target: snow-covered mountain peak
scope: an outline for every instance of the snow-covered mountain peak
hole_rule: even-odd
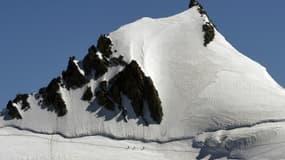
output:
[[[57,151],[53,147],[67,143],[64,147],[92,146],[108,148],[112,153],[99,158],[112,159],[113,149],[124,150],[138,159],[153,159],[153,154],[160,159],[203,159],[209,155],[209,159],[221,158],[260,159],[255,157],[275,157],[285,147],[279,147],[283,142],[285,131],[285,91],[273,80],[264,67],[237,51],[218,31],[201,4],[195,0],[191,0],[188,10],[173,16],[158,19],[144,18],[123,26],[107,35],[101,35],[98,39],[97,44],[90,47],[82,60],[78,60],[74,57],[70,57],[67,67],[60,76],[55,78],[46,86],[31,94],[18,94],[15,99],[8,102],[6,109],[1,112],[0,119],[0,136],[16,136],[25,134],[16,138],[23,141],[25,136],[34,138],[47,139],[50,152],[46,159],[75,159],[59,146]],[[79,154],[94,160],[94,155],[86,154],[80,147]],[[55,154],[63,155],[69,158],[53,158]],[[17,139],[2,144],[18,144]],[[138,149],[129,145],[144,145]],[[276,148],[267,152],[266,147]],[[283,154],[276,159],[285,158]],[[0,160],[2,153],[5,149],[0,151]],[[25,148],[22,154],[27,154]],[[22,150],[19,146],[16,151]]]
[[[154,141],[169,141],[194,137],[206,131],[216,131],[260,124],[264,122],[281,121],[285,116],[285,91],[271,77],[261,65],[248,58],[236,50],[215,28],[205,11],[199,3],[192,1],[188,10],[173,16],[159,19],[143,18],[135,22],[128,24],[109,34],[100,36],[97,44],[89,48],[85,57],[79,61],[74,57],[70,58],[67,69],[58,77],[52,80],[49,85],[30,95],[24,94],[18,95],[14,100],[9,102],[1,118],[0,127],[11,126],[43,133],[57,133],[67,137],[73,137],[91,135],[102,135],[115,138]]]

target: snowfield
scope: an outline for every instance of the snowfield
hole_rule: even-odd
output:
[[[58,135],[54,135],[38,134],[27,131],[22,131],[12,128],[7,128],[3,129],[0,129],[0,140],[1,142],[0,159],[13,160],[90,160],[111,160],[116,159],[121,160],[125,159],[136,160],[173,160],[177,159],[184,160],[189,160],[189,158],[195,159],[195,157],[199,151],[191,148],[192,141],[190,140],[171,142],[162,144],[153,142],[145,143],[139,141],[123,140],[116,140],[98,136],[94,136],[77,138],[64,138]],[[1,147],[5,143],[5,148]]]
[[[98,85],[98,81],[91,81],[83,87],[78,89],[69,91],[61,87],[60,91],[67,105],[68,113],[65,117],[58,117],[53,113],[40,108],[35,97],[31,95],[28,100],[32,108],[25,112],[21,112],[23,120],[5,120],[3,115],[0,121],[0,159],[15,160],[76,160],[83,159],[114,160],[141,160],[154,159],[158,160],[225,159],[276,160],[285,159],[285,90],[273,80],[264,67],[240,53],[215,29],[215,39],[206,47],[203,45],[204,41],[202,27],[204,23],[209,21],[207,17],[201,15],[198,11],[198,5],[175,16],[159,19],[143,18],[133,23],[123,26],[108,35],[113,43],[113,49],[117,51],[113,56],[123,55],[125,61],[136,60],[146,75],[151,77],[162,101],[164,115],[161,124],[153,124],[146,126],[139,124],[139,120],[130,118],[127,122],[120,120],[118,115],[97,106],[99,104],[90,104],[80,99],[87,86],[94,88]],[[113,68],[99,80],[108,80],[123,68]],[[129,101],[126,97],[124,104],[128,105]]]

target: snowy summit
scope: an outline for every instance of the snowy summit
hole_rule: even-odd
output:
[[[284,147],[285,125],[285,90],[273,80],[264,67],[237,51],[217,30],[199,1],[191,0],[188,10],[173,16],[159,19],[143,18],[130,24],[125,25],[110,34],[99,36],[97,44],[90,47],[85,57],[81,60],[71,57],[66,70],[58,77],[54,78],[48,85],[31,94],[18,94],[15,99],[8,102],[0,117],[0,159],[13,160],[92,160],[96,159],[105,160],[152,160],[233,159],[265,160],[270,159],[285,159]]]

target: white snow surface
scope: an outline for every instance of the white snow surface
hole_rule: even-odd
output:
[[[64,138],[58,135],[54,135],[38,134],[27,131],[21,131],[14,128],[0,129],[0,139],[1,143],[0,156],[0,160],[115,160],[113,159],[122,160],[185,160],[194,159],[200,150],[191,148],[192,141],[180,141],[161,144],[153,142],[151,143],[144,143],[139,141],[125,140],[116,140],[98,136],[91,136],[75,138]]]
[[[93,159],[97,156],[102,160],[115,158],[120,159],[169,159],[173,160],[194,159],[198,156],[205,158],[233,158],[237,157],[247,159],[285,159],[284,146],[285,126],[285,90],[273,80],[264,67],[240,53],[216,30],[214,40],[206,48],[203,44],[204,40],[202,26],[209,18],[201,16],[196,6],[179,14],[170,17],[157,19],[143,18],[133,23],[123,26],[109,35],[114,45],[113,49],[118,50],[113,56],[123,55],[126,61],[136,60],[146,75],[151,77],[162,101],[164,117],[160,125],[156,124],[145,126],[138,124],[138,119],[131,119],[127,122],[118,119],[119,115],[111,115],[114,114],[101,108],[96,104],[90,104],[80,99],[87,86],[96,87],[100,80],[108,80],[123,68],[112,68],[98,81],[92,81],[83,88],[69,91],[61,87],[60,91],[67,105],[68,113],[65,117],[57,117],[55,113],[46,111],[37,105],[38,101],[31,95],[28,100],[32,108],[22,114],[23,120],[0,120],[0,146],[15,147],[7,150],[0,149],[0,160],[8,153],[16,152],[31,158],[30,152],[37,152],[42,159],[49,159],[51,145],[55,156],[64,156],[56,159],[73,159],[68,156],[73,154],[83,159]],[[169,152],[149,150],[126,149],[127,145],[139,148],[143,146],[152,147],[159,150],[165,147],[170,150],[183,149],[188,152]],[[21,159],[17,155],[9,154],[10,159]],[[20,145],[30,145],[35,149],[25,149]],[[99,145],[115,145],[114,148],[104,148]],[[13,129],[8,127],[16,127],[24,130]],[[101,144],[93,146],[86,143]],[[95,152],[92,155],[86,152]],[[2,136],[7,133],[8,137]],[[74,154],[73,150],[79,151]]]

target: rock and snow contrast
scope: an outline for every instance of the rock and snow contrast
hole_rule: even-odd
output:
[[[48,85],[31,94],[18,94],[14,100],[8,102],[7,107],[1,112],[0,127],[0,159],[13,160],[111,160],[115,159],[126,160],[149,160],[153,159],[162,160],[221,159],[248,159],[252,160],[285,159],[285,90],[273,80],[264,67],[240,53],[219,33],[203,8],[197,1],[191,1],[189,9],[181,13],[170,17],[157,19],[145,18],[124,26],[109,34],[100,36],[96,45],[89,48],[83,60],[77,60],[73,56],[69,60],[67,69],[58,77],[53,79]]]

